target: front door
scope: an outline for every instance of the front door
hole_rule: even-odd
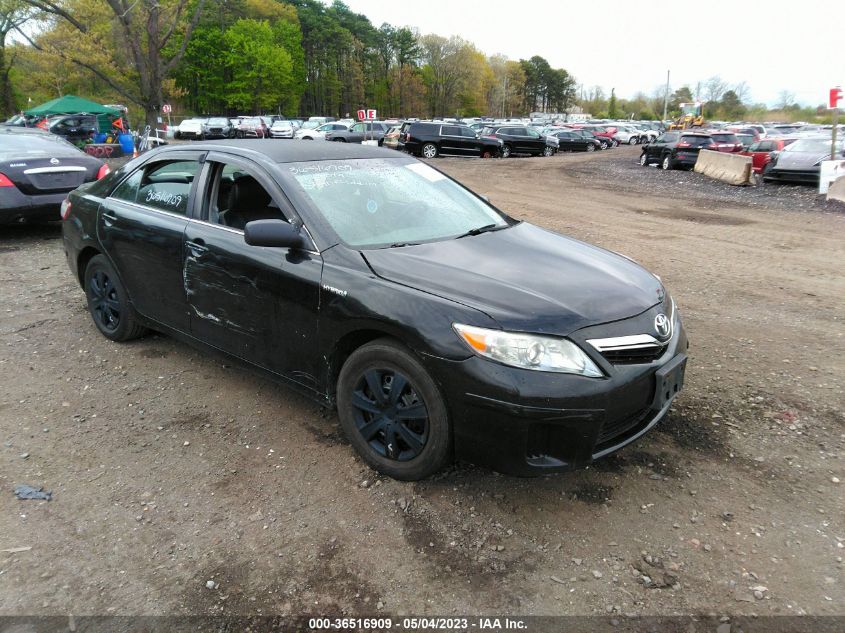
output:
[[[104,202],[98,217],[98,234],[103,247],[118,271],[136,310],[143,315],[160,323],[185,332],[189,331],[189,316],[182,276],[183,238],[196,186],[196,177],[200,169],[200,158],[205,152],[169,153],[167,159],[148,162],[127,177]]]
[[[191,222],[185,232],[184,282],[191,312],[191,331],[195,337],[212,346],[309,387],[316,388],[317,325],[322,258],[312,247],[295,249],[248,246],[244,240],[244,227],[249,221],[261,219],[295,219],[290,205],[274,180],[260,167],[242,158],[212,152],[208,158],[200,222]]]

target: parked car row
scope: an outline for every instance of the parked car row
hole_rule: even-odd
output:
[[[695,167],[701,149],[751,156],[753,172],[761,175],[764,182],[781,181],[813,184],[818,183],[821,163],[831,158],[831,136],[815,134],[801,137],[800,133],[789,136],[775,136],[771,134],[746,146],[737,134],[724,128],[715,130],[703,130],[695,129],[667,131],[654,141],[644,146],[639,159],[640,164],[644,166],[656,164],[664,170]],[[841,137],[835,146],[835,154],[845,160],[845,142]]]

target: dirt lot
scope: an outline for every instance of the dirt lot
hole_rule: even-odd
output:
[[[845,614],[844,410],[845,215],[817,202],[812,191],[783,187],[785,204],[759,192],[731,190],[692,174],[638,167],[636,147],[593,154],[489,161],[440,159],[435,163],[517,217],[626,254],[661,275],[679,304],[692,344],[686,388],[667,420],[640,442],[587,470],[540,479],[518,480],[460,463],[433,480],[412,484],[377,478],[355,456],[339,432],[336,416],[276,385],[159,335],[121,346],[99,336],[86,312],[82,293],[67,271],[57,227],[4,228],[0,236],[0,436],[0,614],[411,614],[493,613],[534,614]],[[10,491],[18,483],[42,485],[55,495],[51,501],[17,501]]]

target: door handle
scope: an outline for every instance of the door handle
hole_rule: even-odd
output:
[[[106,227],[110,227],[117,221],[117,217],[109,212],[103,212],[101,216]]]
[[[200,238],[195,239],[187,241],[186,245],[193,255],[198,257],[207,252],[208,248],[205,244],[204,240]]]

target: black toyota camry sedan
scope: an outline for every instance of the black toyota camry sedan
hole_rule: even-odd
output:
[[[659,423],[683,384],[687,343],[676,306],[658,278],[627,258],[509,217],[478,195],[427,164],[388,149],[350,144],[268,144],[262,141],[225,141],[194,146],[172,146],[149,152],[106,177],[71,192],[62,209],[64,246],[71,270],[84,290],[95,326],[110,340],[127,341],[153,329],[232,356],[336,410],[352,445],[370,466],[394,478],[412,480],[429,476],[457,457],[512,474],[537,475],[583,466],[634,441]]]

